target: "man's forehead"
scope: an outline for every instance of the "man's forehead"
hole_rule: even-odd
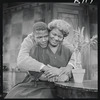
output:
[[[35,36],[41,36],[48,35],[48,31],[44,30],[46,31],[40,31],[36,32]]]

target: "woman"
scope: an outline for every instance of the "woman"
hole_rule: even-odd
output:
[[[40,62],[41,62],[46,65],[41,68],[41,72],[36,74],[36,73],[34,74],[34,71],[29,71],[30,75],[30,76],[28,75],[22,83],[20,83],[14,87],[13,88],[8,94],[6,97],[7,98],[56,98],[56,90],[54,85],[54,81],[68,81],[70,77],[68,73],[61,74],[62,71],[68,68],[68,70],[66,71],[70,72],[72,68],[72,66],[68,65],[68,63],[71,57],[72,53],[69,49],[62,45],[62,44],[64,37],[68,35],[68,29],[70,25],[66,22],[62,20],[54,20],[48,24],[49,34],[49,42],[46,48],[42,48],[38,43],[35,47],[32,47],[31,51],[35,51],[33,52],[29,52],[30,48],[28,48],[28,53],[30,53],[30,56]],[[40,74],[40,78],[39,76],[36,80],[35,74],[37,76]],[[44,73],[42,74],[39,73]],[[33,49],[35,50],[32,50]]]
[[[72,54],[68,48],[63,45],[62,44],[64,37],[65,37],[67,36],[69,32],[68,31],[70,30],[68,30],[70,26],[66,21],[58,19],[54,20],[48,24],[49,34],[49,42],[47,48],[48,48],[46,52],[44,53],[49,53],[46,55],[50,55],[47,57],[49,58],[48,61],[50,61],[50,65],[53,66],[54,66],[61,69],[62,67],[62,69],[65,68],[68,63],[70,59],[71,58],[64,58],[67,57],[71,57],[71,53]],[[45,73],[48,77],[48,73],[49,74],[49,77],[48,78],[51,76],[52,77],[49,73],[53,74],[54,75],[58,75],[60,74],[59,70],[51,68],[51,70],[45,72]],[[61,76],[60,79],[59,81],[61,81]],[[46,56],[45,58],[47,58]],[[70,68],[69,66],[68,68]],[[43,71],[45,71],[44,69]]]

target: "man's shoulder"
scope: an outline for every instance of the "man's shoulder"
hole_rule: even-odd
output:
[[[26,38],[30,40],[34,40],[33,33],[29,33],[31,34],[28,34]]]
[[[34,37],[32,33],[31,33],[29,34],[28,34],[26,38],[25,37],[24,41],[30,42],[34,44],[35,42],[35,41]]]

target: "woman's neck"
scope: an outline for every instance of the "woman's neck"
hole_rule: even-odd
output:
[[[59,46],[59,45],[55,47],[53,47],[53,46],[49,44],[49,46],[52,52],[55,54]]]

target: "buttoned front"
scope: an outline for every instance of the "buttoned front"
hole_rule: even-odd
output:
[[[71,54],[72,54],[70,50],[62,45],[59,45],[58,49],[55,54],[54,54],[50,48],[49,49],[49,45],[47,48],[43,49],[39,46],[36,47],[33,54],[32,53],[32,57],[41,62],[47,65],[48,64],[52,66],[60,68],[61,67],[66,67],[66,64],[67,66],[69,59],[70,61]]]

